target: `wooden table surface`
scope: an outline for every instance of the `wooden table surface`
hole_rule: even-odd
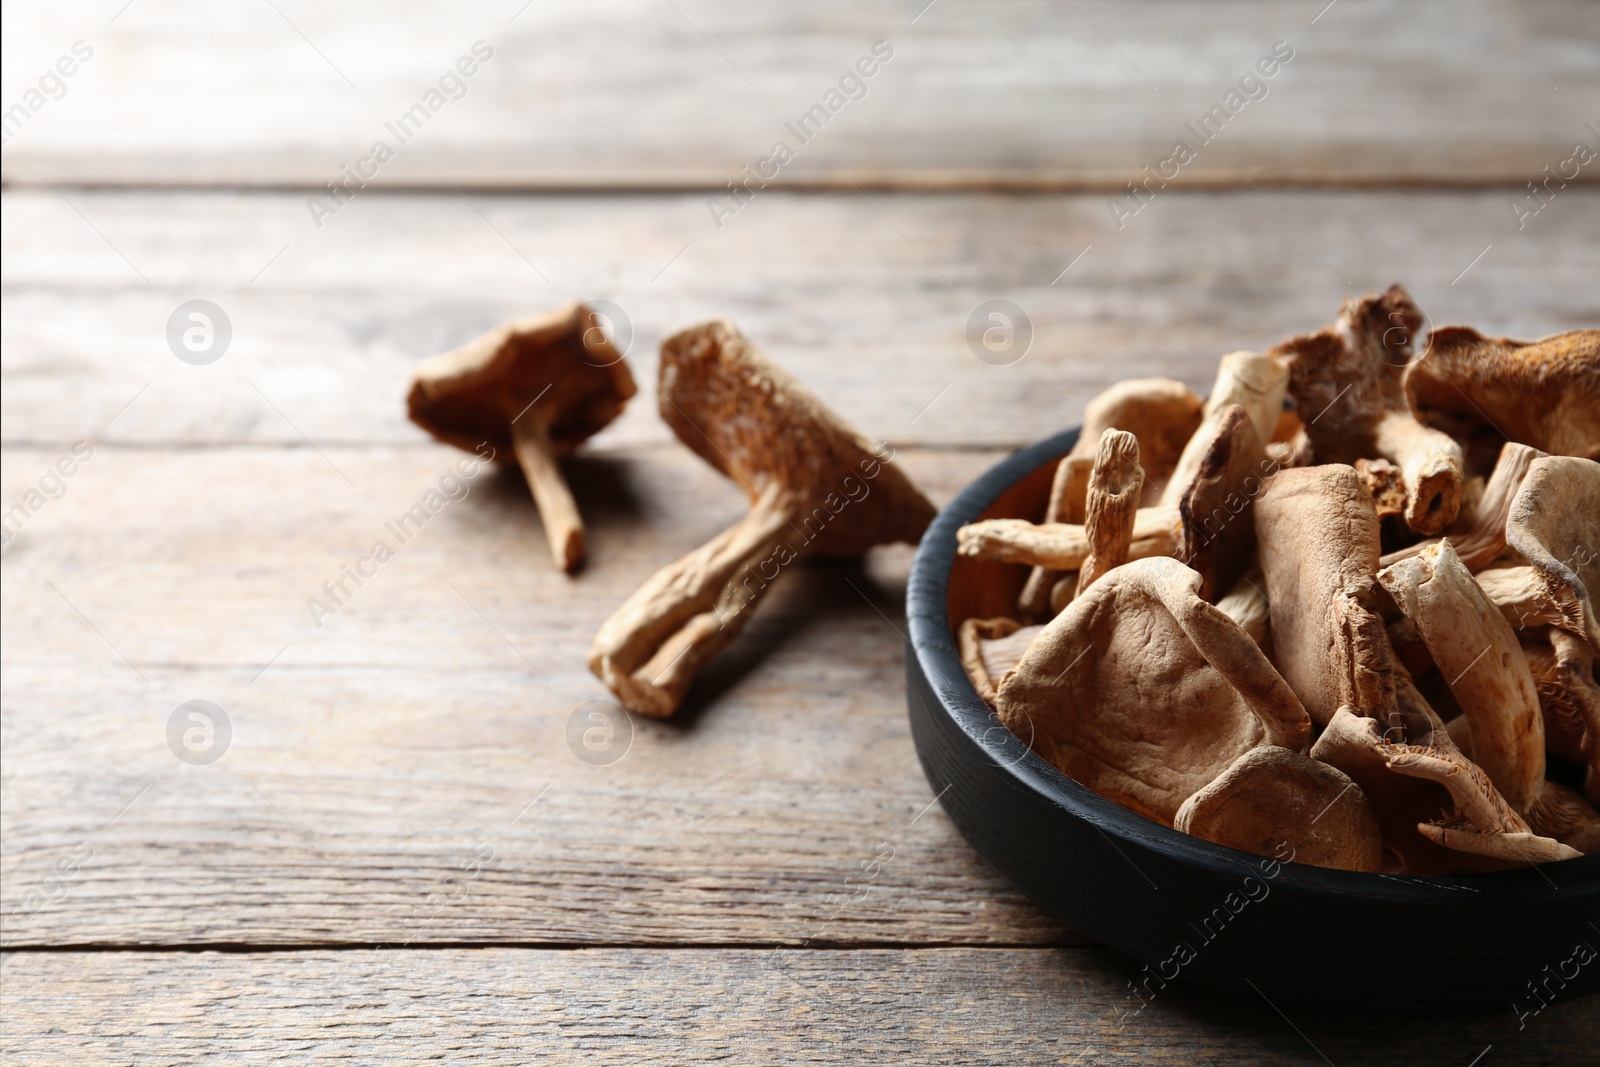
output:
[[[672,722],[637,721],[627,754],[605,767],[581,762],[566,739],[575,708],[608,695],[583,664],[595,628],[645,577],[739,517],[741,494],[674,440],[652,409],[657,345],[672,330],[724,313],[867,435],[886,440],[936,503],[1014,448],[1075,422],[1085,401],[1117,378],[1166,373],[1205,389],[1218,356],[1326,322],[1344,296],[1402,280],[1432,318],[1523,337],[1600,323],[1600,161],[1528,191],[1600,138],[1600,5],[1482,0],[1252,2],[744,3],[680,0],[198,5],[165,0],[35,3],[5,7],[3,294],[3,828],[0,1046],[8,1063],[689,1062],[1548,1064],[1585,1062],[1600,1042],[1600,1002],[1432,1020],[1386,1003],[1359,1017],[1320,1014],[1173,988],[1134,1017],[1133,966],[1044,915],[980,860],[941,813],[908,738],[902,679],[906,547],[796,567]],[[625,312],[641,397],[566,468],[591,531],[590,566],[573,580],[551,570],[535,508],[515,473],[481,473],[403,546],[384,527],[450,474],[458,457],[404,420],[402,397],[411,366],[499,321],[577,297],[610,299]],[[771,185],[718,221],[708,203],[881,40],[893,53]],[[364,189],[318,225],[307,205],[479,40],[493,52]],[[1280,40],[1294,54],[1136,214],[1121,197]],[[1026,357],[1004,367],[979,361],[964,340],[969,314],[996,297],[1022,306],[1034,332]],[[165,340],[169,315],[191,298],[215,301],[232,325],[227,353],[205,367],[179,361]],[[197,698],[224,708],[232,734],[215,763],[180,761],[167,738],[175,708]],[[306,602],[382,538],[396,553],[335,615],[313,621]]]

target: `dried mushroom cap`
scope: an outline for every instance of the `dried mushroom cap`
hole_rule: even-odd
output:
[[[1600,464],[1592,460],[1562,456],[1549,456],[1533,461],[1513,501],[1506,526],[1508,545],[1519,553],[1537,570],[1551,600],[1569,597],[1578,604],[1582,625],[1578,631],[1600,652],[1600,619],[1596,615],[1595,597],[1600,595]]]
[[[1546,453],[1515,442],[1507,442],[1501,449],[1495,467],[1476,502],[1469,505],[1464,491],[1462,511],[1446,532],[1462,561],[1470,571],[1479,571],[1500,557],[1506,550],[1507,523],[1513,502],[1530,467]],[[1438,542],[1439,538],[1430,538],[1383,556],[1381,564],[1387,566],[1420,553],[1427,547]]]
[[[1287,359],[1240,350],[1223,357],[1216,381],[1204,407],[1204,419],[1186,444],[1179,460],[1160,497],[1160,504],[1177,505],[1201,470],[1203,461],[1213,446],[1221,416],[1235,404],[1245,411],[1259,441],[1264,443],[1272,438],[1281,416],[1289,375]]]
[[[1545,784],[1545,739],[1537,692],[1514,630],[1481,589],[1446,540],[1379,572],[1379,581],[1415,627],[1470,724],[1472,757],[1512,806],[1526,817]]]
[[[1434,734],[1431,746],[1404,744],[1387,741],[1373,720],[1341,707],[1311,749],[1311,758],[1333,765],[1355,780],[1368,797],[1382,829],[1385,847],[1401,858],[1406,873],[1423,875],[1494,869],[1579,856],[1577,850],[1531,833],[1527,825],[1496,791],[1487,776],[1458,750],[1442,728]]]
[[[1311,727],[1304,709],[1257,646],[1232,620],[1197,596],[1200,576],[1174,559],[1154,558],[1128,563],[1107,574],[1040,631],[1017,667],[1001,681],[995,708],[1002,722],[1057,768],[1107,798],[1170,826],[1182,801],[1214,779],[1238,756],[1264,742],[1296,749],[1304,747]]]
[[[1048,523],[1084,524],[1089,479],[1094,463],[1093,455],[1069,455],[1058,462],[1052,481],[1052,486],[1044,521]],[[1035,566],[1031,572],[1018,598],[1017,608],[1021,614],[1031,617],[1055,613],[1051,609],[1051,597],[1054,586],[1063,574],[1049,568]]]
[[[1476,573],[1475,580],[1512,626],[1519,629],[1555,626],[1581,633],[1584,625],[1583,608],[1569,586],[1547,581],[1544,573],[1532,566],[1525,565],[1487,568]]]
[[[1078,456],[1094,456],[1101,434],[1108,429],[1119,429],[1133,434],[1138,441],[1147,479],[1156,485],[1170,476],[1187,442],[1201,422],[1203,402],[1199,396],[1181,382],[1165,378],[1124,380],[1106,389],[1085,406],[1084,423],[1077,443],[1070,454]]]
[[[1092,547],[1085,526],[1060,523],[1037,524],[1015,519],[989,519],[972,523],[958,529],[958,552],[962,555],[997,561],[1040,566],[1059,571],[1076,571],[1088,557]],[[1178,555],[1182,549],[1181,518],[1177,508],[1145,507],[1136,512],[1128,551],[1130,559]]]
[[[1359,871],[1382,870],[1384,853],[1381,829],[1366,796],[1351,778],[1333,767],[1286,748],[1264,745],[1242,754],[1221,775],[1186,800],[1177,813],[1174,828],[1212,842],[1264,856],[1282,856],[1281,847],[1286,844],[1292,848],[1294,861],[1316,866]]]
[[[1413,336],[1422,327],[1422,315],[1403,288],[1395,284],[1384,293],[1344,300],[1338,321],[1320,331],[1289,339],[1268,353],[1289,358],[1291,374],[1289,390],[1319,463],[1350,463],[1359,458],[1383,457],[1400,465],[1407,495],[1405,519],[1411,529],[1424,535],[1438,533],[1456,518],[1464,472],[1464,457],[1460,445],[1448,435],[1419,423],[1412,410],[1403,385],[1404,370],[1411,357]]]
[[[502,462],[516,456],[536,500],[556,564],[570,572],[581,562],[584,550],[582,523],[555,458],[571,451],[618,416],[637,389],[627,364],[605,336],[593,311],[577,302],[546,315],[517,320],[498,327],[456,350],[426,359],[413,373],[407,399],[409,417],[439,440],[473,452],[487,441]]]
[[[1257,549],[1252,510],[1264,481],[1278,468],[1267,456],[1250,416],[1243,407],[1234,403],[1208,416],[1194,440],[1208,439],[1199,463],[1178,497],[1183,535],[1185,561],[1203,576],[1202,595],[1211,600],[1219,590],[1228,589],[1249,567]],[[1168,485],[1170,491],[1184,471],[1182,462],[1178,473]]]
[[[1379,553],[1378,519],[1370,496],[1353,467],[1333,464],[1280,471],[1267,479],[1254,505],[1255,532],[1270,611],[1275,664],[1318,725],[1326,725],[1341,705],[1394,725],[1397,716],[1391,655],[1383,620],[1372,610]]]
[[[770,363],[727,320],[717,320],[678,333],[663,342],[658,390],[662,417],[691,449],[743,487],[752,504],[745,518],[707,544],[658,572],[602,625],[591,646],[589,665],[629,710],[658,717],[670,715],[682,701],[697,670],[740,632],[755,606],[787,563],[808,554],[849,555],[883,543],[918,540],[936,511],[905,475],[786,373]]]
[[[1016,620],[1004,617],[986,619],[968,618],[958,627],[957,642],[962,665],[980,697],[992,705],[995,699],[995,682],[1005,671],[991,670],[991,658],[985,647],[1017,633],[1023,626]],[[1021,649],[1016,658],[1020,659]]]
[[[1552,454],[1600,459],[1600,330],[1577,330],[1531,342],[1485,337],[1467,326],[1437,328],[1429,335],[1424,357],[1408,368],[1404,383],[1412,404],[1427,417],[1448,426],[1491,432]]]
[[[1117,430],[1107,430],[1102,434],[1086,493],[1084,530],[1091,551],[1080,566],[1076,594],[1080,596],[1102,574],[1127,562],[1140,493],[1144,479],[1138,443],[1132,434]]]

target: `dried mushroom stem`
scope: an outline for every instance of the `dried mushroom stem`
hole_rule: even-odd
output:
[[[708,543],[659,571],[607,620],[593,639],[590,667],[630,710],[655,717],[669,716],[682,701],[697,670],[738,635],[771,585],[779,567],[795,557],[785,541],[797,509],[775,485],[759,495],[743,519]]]
[[[547,538],[553,561],[562,570],[570,573],[582,562],[585,552],[584,528],[575,501],[558,465],[557,452],[542,420],[535,417],[532,410],[511,423],[514,452],[536,504]]]
[[[1090,473],[1094,463],[1093,457],[1073,454],[1063,458],[1057,465],[1053,478],[1051,492],[1045,517],[1047,523],[1083,524]],[[1037,565],[1031,572],[1018,598],[1017,609],[1022,615],[1031,617],[1055,613],[1051,599],[1053,587],[1062,576],[1061,572]]]
[[[1109,429],[1102,436],[1089,481],[1086,503],[1085,533],[1090,545],[1090,553],[1080,566],[1076,595],[1080,596],[1104,573],[1127,562],[1144,474],[1139,462],[1139,445],[1131,433]]]
[[[1458,516],[1465,458],[1460,445],[1446,434],[1421,424],[1409,410],[1385,413],[1378,421],[1375,430],[1377,451],[1392,458],[1399,465],[1406,492],[1405,518],[1410,528],[1421,533],[1434,533],[1443,529]]]
[[[969,524],[958,531],[959,554],[998,561],[1041,566],[1062,571],[1077,570],[1089,556],[1091,547],[1085,526],[1057,523],[1037,524],[1011,519],[991,519]],[[1161,556],[1177,556],[1182,547],[1179,511],[1175,508],[1149,507],[1137,509],[1129,550],[1129,560]]]
[[[1473,572],[1481,570],[1505,552],[1508,519],[1513,501],[1532,463],[1545,455],[1538,450],[1515,442],[1508,442],[1502,448],[1493,471],[1475,506],[1469,512],[1464,501],[1461,514],[1446,532],[1463,562]],[[1387,566],[1418,554],[1442,538],[1433,537],[1382,556],[1381,564]]]

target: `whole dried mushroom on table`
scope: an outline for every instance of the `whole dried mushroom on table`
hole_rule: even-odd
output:
[[[983,519],[959,531],[960,554],[1030,567],[1011,616],[957,620],[961,657],[974,686],[1008,728],[1069,777],[1144,816],[1221,845],[1333,868],[1428,875],[1497,870],[1600,852],[1600,617],[1600,330],[1574,331],[1532,342],[1484,337],[1468,327],[1444,327],[1419,338],[1424,316],[1401,286],[1345,302],[1335,323],[1267,350],[1225,355],[1208,401],[1166,378],[1120,383],[1089,404],[1079,443],[1058,463],[1044,520]]]

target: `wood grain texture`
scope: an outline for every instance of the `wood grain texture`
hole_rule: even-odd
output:
[[[1568,156],[1600,87],[1600,12],[1581,0],[1527,4],[1480,0],[1478,12],[1450,0],[1343,0],[1335,10],[1257,0],[982,4],[976,0],[810,3],[624,0],[578,6],[503,2],[313,5],[302,0],[197,11],[178,0],[141,0],[136,9],[106,14],[45,2],[8,5],[4,22],[7,108],[77,39],[95,55],[7,141],[3,168],[7,182],[324,185],[382,138],[399,150],[377,182],[535,187],[720,188],[757,160],[880,39],[894,51],[859,100],[844,105],[823,130],[781,173],[781,181],[817,184],[1100,186],[1116,188],[1168,155],[1189,121],[1198,122],[1277,41],[1288,41],[1295,57],[1185,170],[1183,182],[1526,182]],[[407,144],[384,130],[479,39],[495,50],[461,97],[440,106]]]
[[[1103,387],[1124,377],[1163,374],[1208,391],[1223,352],[1263,347],[1331,320],[1342,297],[1403,281],[1435,324],[1467,321],[1494,335],[1537,336],[1600,322],[1600,191],[1565,189],[1519,232],[1503,192],[1442,194],[1305,192],[1164,194],[1117,230],[1103,196],[765,195],[718,232],[695,196],[381,196],[359,198],[319,231],[307,221],[301,197],[276,194],[10,191],[5,194],[2,431],[6,442],[66,444],[80,438],[146,445],[412,443],[425,437],[404,419],[401,398],[414,363],[505,320],[582,296],[615,300],[632,322],[630,358],[643,392],[595,447],[673,440],[653,409],[658,345],[672,331],[722,313],[864,433],[897,443],[1017,447],[1081,420],[1079,409]],[[216,301],[233,321],[233,344],[219,362],[199,368],[175,360],[163,333],[174,308],[193,297]],[[992,298],[1015,301],[1033,324],[1026,355],[978,359],[966,336],[975,311]],[[994,323],[978,314],[975,335]]]
[[[591,537],[590,567],[570,581],[550,565],[532,502],[515,471],[483,474],[404,545],[386,527],[464,455],[439,445],[400,448],[99,449],[6,547],[0,634],[4,660],[3,901],[4,944],[252,943],[529,941],[581,943],[948,942],[1053,943],[1067,937],[980,862],[933,802],[909,741],[903,685],[903,588],[910,548],[877,549],[863,565],[815,562],[786,573],[742,638],[698,680],[685,710],[671,723],[637,721],[631,750],[613,766],[586,766],[568,745],[568,719],[583,702],[610,697],[584,664],[597,625],[656,568],[704,541],[745,511],[743,494],[683,448],[637,448],[567,464]],[[192,698],[217,702],[233,722],[232,747],[211,766],[187,766],[167,747],[168,716]],[[998,457],[984,452],[902,451],[908,472],[942,500]],[[306,601],[381,538],[396,552],[339,612],[315,625]],[[53,451],[4,450],[4,499],[16,500],[57,457]]]
[[[1295,1010],[1285,1019],[1266,1000],[1228,1001],[1170,986],[1143,1007],[1128,989],[1131,967],[1097,950],[723,951],[477,949],[473,950],[251,953],[16,953],[5,958],[1,1048],[12,1064],[191,1063],[218,1056],[237,1064],[325,1062],[407,1063],[442,1057],[461,1063],[808,1063],[1241,1065],[1351,1063],[1385,1065],[1493,1063],[1512,1067],[1581,1062],[1600,1040],[1600,1001],[1557,1004],[1528,1019],[1520,1032],[1512,1011],[1458,1020],[1379,1012],[1358,1020]]]

